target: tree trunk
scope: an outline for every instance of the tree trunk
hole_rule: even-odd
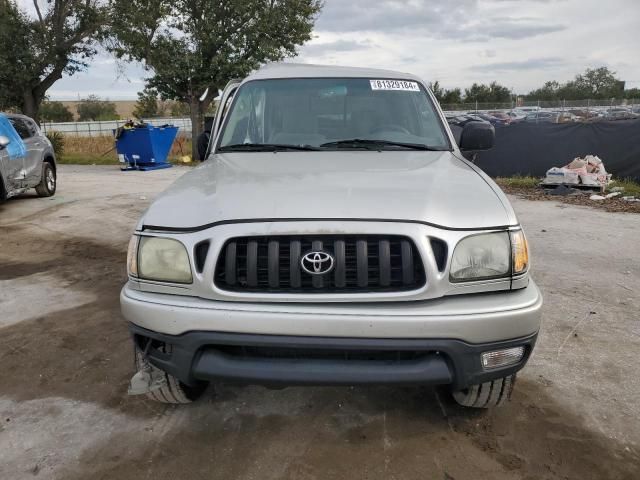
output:
[[[35,95],[32,89],[23,92],[23,101],[21,107],[21,111],[23,114],[32,118],[39,124],[39,111],[42,100]]]
[[[192,128],[191,132],[192,142],[192,160],[204,160],[199,157],[198,149],[197,148],[198,138],[203,131],[203,107],[198,97],[192,97],[190,101],[190,116]]]

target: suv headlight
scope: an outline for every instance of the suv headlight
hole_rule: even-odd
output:
[[[192,273],[187,250],[181,242],[173,239],[157,237],[142,237],[134,236],[129,244],[128,261],[128,269],[130,275],[143,279],[165,282],[178,283],[192,283]]]
[[[528,249],[526,239],[522,230],[510,232],[497,232],[473,235],[462,239],[455,248],[451,263],[450,274],[451,281],[456,282],[483,280],[506,277],[525,273],[528,267]]]

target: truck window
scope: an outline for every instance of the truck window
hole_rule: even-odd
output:
[[[255,80],[247,83],[239,88],[222,132],[220,147],[245,143],[262,144],[305,145],[319,147],[324,143],[357,138],[421,144],[440,149],[450,149],[441,120],[428,94],[417,81],[384,81],[377,89],[371,84],[376,79],[358,78],[301,78],[289,79]]]

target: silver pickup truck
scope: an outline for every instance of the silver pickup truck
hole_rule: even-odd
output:
[[[540,326],[541,294],[530,276],[527,241],[515,214],[501,189],[461,153],[491,148],[494,137],[493,126],[482,122],[467,123],[457,146],[435,99],[422,80],[409,74],[381,70],[283,64],[268,66],[226,87],[213,128],[211,154],[204,163],[183,176],[157,198],[142,217],[131,240],[128,257],[129,280],[121,292],[121,306],[133,336],[138,371],[131,380],[130,393],[145,393],[162,402],[185,403],[197,398],[209,382],[237,382],[270,386],[330,384],[449,385],[456,401],[468,407],[490,407],[508,400],[517,374],[530,357]]]
[[[53,148],[49,140],[40,130],[34,120],[24,115],[0,113],[0,202],[34,188],[40,197],[48,197],[54,195],[56,190],[56,160]]]

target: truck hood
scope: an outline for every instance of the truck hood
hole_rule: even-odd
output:
[[[398,151],[357,151],[305,152],[250,152],[217,154],[181,177],[155,200],[142,219],[141,226],[159,229],[192,230],[227,221],[275,219],[360,219],[422,222],[451,229],[479,229],[517,224],[517,220],[505,196],[492,180],[473,165],[450,152]]]

